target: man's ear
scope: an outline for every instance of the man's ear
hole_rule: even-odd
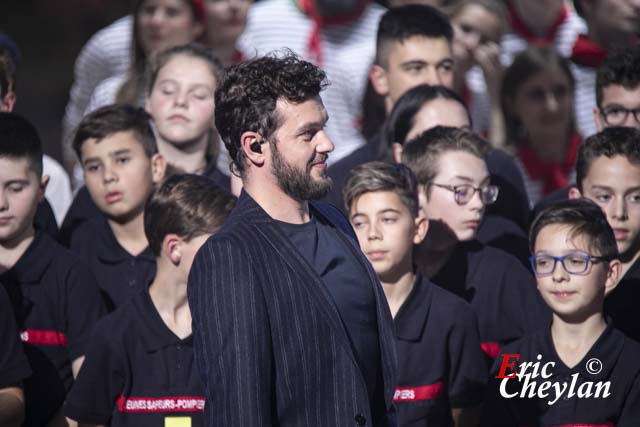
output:
[[[266,158],[264,150],[268,144],[262,144],[262,137],[259,133],[251,131],[245,131],[240,138],[241,147],[247,159],[248,159],[254,164],[261,167],[264,163]],[[252,147],[256,142],[260,146],[260,150],[253,151]]]
[[[183,240],[177,234],[169,233],[163,238],[161,250],[163,256],[170,260],[173,265],[176,266],[180,264],[182,253],[181,254]]]
[[[415,231],[413,239],[414,246],[420,244],[424,239],[427,233],[429,226],[429,221],[423,216],[419,215],[419,216],[415,218]]]
[[[617,259],[608,262],[608,266],[607,277],[605,283],[605,296],[609,294],[613,290],[616,288],[622,275],[622,263]]]
[[[583,197],[580,191],[577,187],[573,186],[569,189],[568,198],[571,199],[577,199]]]
[[[45,193],[47,185],[49,184],[50,178],[48,175],[43,175],[40,182],[38,193],[38,201],[39,203],[43,201],[45,197]]]
[[[157,153],[152,156],[151,160],[152,178],[153,183],[156,184],[160,183],[164,178],[165,176],[167,165],[165,158],[159,153]]]
[[[369,79],[376,93],[382,97],[386,97],[389,93],[389,84],[386,70],[381,66],[373,63],[369,72]]]
[[[397,142],[392,142],[392,147],[393,155],[395,162],[399,164],[402,163],[402,159],[403,145]]]

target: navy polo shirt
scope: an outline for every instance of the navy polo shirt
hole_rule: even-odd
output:
[[[501,379],[495,378],[503,363],[502,354],[496,359],[492,372],[483,419],[483,425],[492,427],[507,426],[612,426],[623,427],[638,426],[640,422],[640,344],[624,336],[620,331],[609,325],[581,361],[572,368],[565,365],[558,356],[552,341],[550,328],[539,331],[503,348],[503,354],[520,354],[520,359],[514,363],[517,371],[521,362],[537,362],[540,354],[540,367],[549,362],[554,364],[546,369],[547,378],[542,377],[542,368],[539,376],[529,378],[529,384],[535,381],[538,391],[542,382],[549,381],[561,387],[566,383],[565,391],[558,400],[551,404],[558,396],[553,387],[547,390],[548,395],[541,397],[535,391],[533,397],[520,397],[526,380],[508,379],[505,388],[505,392],[515,397],[503,398],[500,393]],[[598,382],[603,387],[608,382],[609,397],[605,397],[604,387],[596,396]],[[588,388],[592,389],[590,398],[583,395]],[[583,393],[577,394],[582,386]],[[513,372],[507,369],[505,375]],[[531,367],[526,373],[533,372]],[[570,389],[575,393],[570,396]]]
[[[350,340],[369,391],[369,397],[373,401],[375,388],[380,370],[380,360],[375,298],[368,274],[347,245],[346,237],[341,237],[338,230],[312,217],[309,222],[302,224],[293,224],[276,221],[279,226],[320,277],[333,298]]]
[[[500,249],[514,256],[529,270],[530,264],[528,258],[530,254],[528,242],[528,237],[525,233],[522,228],[512,221],[503,217],[495,215],[484,215],[483,220],[478,229],[476,239],[485,245]]]
[[[73,235],[76,231],[77,228],[89,219],[102,216],[102,213],[92,200],[87,188],[84,186],[79,189],[72,202],[66,214],[60,229],[58,237],[59,242],[66,246],[69,246]]]
[[[204,426],[204,386],[198,374],[194,361],[192,336],[182,339],[178,338],[166,325],[155,307],[147,290],[139,293],[124,305],[100,321],[95,329],[85,361],[76,381],[66,400],[64,411],[66,416],[81,423],[139,427],[150,426]],[[251,392],[249,384],[246,392]]]
[[[88,337],[94,326],[103,313],[103,306],[96,284],[95,277],[83,262],[45,233],[38,233],[25,252],[15,265],[0,276],[0,281],[10,298],[18,327],[33,374],[24,382],[26,401],[26,425],[43,426],[62,404],[66,393],[72,383],[71,362],[86,353]]]
[[[0,389],[8,387],[15,386],[31,375],[31,370],[28,362],[23,350],[10,301],[3,287],[0,286],[0,339],[4,348],[0,353]]]
[[[52,209],[46,198],[38,204],[34,218],[34,225],[36,229],[43,231],[47,233],[54,238],[57,238],[58,232],[58,226]]]
[[[397,387],[393,398],[399,425],[405,427],[452,426],[451,408],[467,408],[482,404],[487,380],[487,368],[480,346],[477,321],[472,309],[464,300],[437,286],[418,274],[413,289],[399,310],[394,320],[399,369]]]
[[[489,358],[493,358],[498,354],[500,347],[542,327],[547,326],[551,318],[551,312],[540,296],[533,275],[516,258],[501,250],[483,245],[477,241],[460,242],[445,264],[431,279],[436,284],[463,298],[471,305],[477,316],[482,349]],[[416,251],[418,269],[424,266],[424,261],[420,262],[422,245]]]
[[[604,312],[611,320],[614,326],[630,338],[640,342],[640,310],[638,310],[638,305],[640,301],[640,258],[633,263],[612,292],[605,298],[604,307]]]
[[[89,260],[91,268],[98,279],[98,283],[108,311],[112,311],[149,286],[155,276],[156,268],[156,258],[148,247],[142,252],[135,256],[126,251],[118,242],[105,217],[101,215],[87,221],[78,227],[72,238],[70,249]]]

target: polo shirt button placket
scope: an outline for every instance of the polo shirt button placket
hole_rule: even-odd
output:
[[[362,414],[358,414],[355,416],[355,420],[358,426],[364,426],[366,423],[366,419]]]

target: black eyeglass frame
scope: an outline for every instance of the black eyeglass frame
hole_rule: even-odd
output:
[[[433,182],[431,182],[427,185],[431,185],[448,190],[454,193],[454,198],[455,202],[459,205],[465,205],[471,201],[476,192],[479,192],[481,201],[486,205],[490,205],[494,203],[497,199],[499,195],[499,187],[496,185],[489,185],[482,187],[475,187],[470,184],[462,184],[453,186],[449,185],[440,184]],[[469,188],[474,191],[469,195],[467,200],[463,202],[459,201],[459,193],[458,189],[462,187]],[[492,201],[486,201],[483,195],[483,189],[495,189],[495,195]]]

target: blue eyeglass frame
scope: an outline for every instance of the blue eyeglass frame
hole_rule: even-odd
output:
[[[558,257],[550,255],[535,255],[529,256],[529,261],[534,274],[538,277],[544,277],[552,275],[557,267],[557,263],[560,262],[565,272],[574,275],[585,275],[589,270],[591,265],[600,262],[608,261],[608,257],[603,257],[593,256],[587,253],[575,252],[576,253],[571,253]],[[585,257],[586,261],[585,268],[582,272],[570,272],[565,265],[565,259],[572,256],[578,256]],[[535,259],[539,257],[544,257],[549,259],[553,259],[554,263],[550,273],[538,273],[535,266]]]

